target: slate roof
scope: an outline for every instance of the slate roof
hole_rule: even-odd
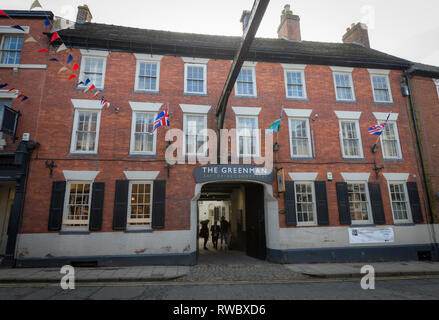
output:
[[[184,33],[135,28],[95,23],[86,23],[84,24],[76,24],[75,29],[65,29],[58,32],[67,46],[79,48],[99,49],[169,55],[177,55],[223,59],[232,59],[240,45],[241,37]],[[393,69],[403,69],[411,66],[411,62],[382,52],[355,44],[333,43],[306,41],[291,41],[283,39],[255,38],[251,46],[247,60],[252,61],[262,61],[288,63],[298,63],[371,67]]]
[[[409,73],[413,75],[428,77],[435,78],[439,79],[439,67],[435,66],[418,63],[414,63],[412,67],[410,68]]]

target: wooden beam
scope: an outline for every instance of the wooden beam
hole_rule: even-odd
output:
[[[218,119],[217,127],[220,131],[223,127],[227,104],[230,95],[232,91],[242,66],[247,56],[250,46],[253,41],[270,0],[255,0],[253,6],[246,28],[244,30],[243,37],[239,48],[235,56],[219,101],[216,108],[216,115]]]

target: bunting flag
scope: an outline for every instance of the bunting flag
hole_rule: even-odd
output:
[[[51,61],[59,62],[60,61],[56,58],[52,58],[48,60]]]
[[[72,71],[73,71],[79,68],[79,65],[76,63],[75,63],[72,69]]]
[[[70,75],[71,76],[67,79],[70,80],[76,77],[76,76],[77,75],[74,74]]]
[[[50,25],[51,25],[51,24],[50,20],[46,17],[44,23],[44,28],[45,28]]]
[[[12,88],[7,91],[10,92],[16,89],[14,88]]]
[[[40,53],[47,52],[48,54],[48,50],[46,49],[41,49],[37,51]]]
[[[24,96],[21,101],[24,102],[22,101],[28,100],[28,97],[26,96]]]
[[[79,86],[82,84],[83,86],[84,82],[82,81],[81,81],[76,85]]]
[[[96,88],[94,84],[93,84],[83,92],[87,92],[92,90]]]
[[[67,48],[64,43],[62,43],[57,50],[56,53],[58,53],[62,51],[67,50]]]
[[[87,78],[84,84],[84,86],[86,86],[90,83],[90,79]]]
[[[10,18],[4,11],[0,10],[0,14],[5,16],[9,18]]]
[[[67,64],[69,64],[72,60],[73,62],[73,56],[70,54],[67,60]]]
[[[38,42],[31,36],[29,36],[24,42],[26,43],[27,42]]]
[[[51,42],[52,42],[60,38],[58,33],[56,32],[54,32],[50,41]]]
[[[94,95],[91,97],[93,98],[97,97],[99,95],[100,91],[96,91]]]
[[[24,32],[26,31],[19,25],[15,25],[13,26],[10,27],[13,28],[23,31]]]
[[[103,101],[107,101],[106,98],[105,100],[103,95],[101,98],[101,105],[105,102]]]
[[[38,7],[41,8],[42,8],[42,7],[38,0],[35,0],[32,4],[29,10],[31,10]]]
[[[7,86],[9,84],[7,83],[3,83],[5,84],[0,84],[0,89],[1,89]]]
[[[26,96],[23,95],[25,94],[19,94],[16,98],[16,99],[20,99]]]
[[[58,73],[68,70],[68,68],[64,66],[60,68],[58,72]]]

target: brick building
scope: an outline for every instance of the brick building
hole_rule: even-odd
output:
[[[357,261],[417,259],[421,256],[434,256],[434,240],[425,207],[420,168],[416,156],[416,142],[411,124],[409,99],[401,94],[401,78],[413,63],[369,48],[367,27],[358,23],[348,30],[343,43],[328,43],[305,41],[300,37],[300,19],[287,5],[282,13],[278,39],[255,39],[228,103],[224,129],[237,129],[235,146],[230,147],[230,156],[239,156],[240,164],[188,164],[196,158],[207,159],[202,145],[206,140],[203,129],[217,129],[215,109],[241,38],[149,30],[92,23],[89,8],[82,6],[78,15],[85,18],[73,28],[59,31],[62,40],[71,50],[57,53],[56,57],[64,62],[71,53],[80,67],[78,81],[90,79],[112,105],[104,107],[98,99],[92,99],[84,86],[73,82],[54,65],[46,62],[41,101],[31,109],[38,114],[38,126],[28,129],[39,145],[32,155],[28,177],[28,186],[14,258],[18,266],[59,265],[67,263],[126,264],[193,264],[197,262],[199,217],[198,201],[217,200],[231,202],[229,214],[234,240],[248,255],[277,262]],[[171,129],[183,129],[183,149],[185,164],[168,164],[165,158],[167,128],[160,127],[153,135],[148,135],[156,115],[169,105]],[[284,108],[280,131],[277,135],[273,171],[263,171],[259,161],[272,146],[265,146],[264,132]],[[377,136],[368,135],[368,126],[383,122],[391,114],[377,148],[373,148]],[[281,168],[285,174],[285,192],[279,192],[276,178]],[[43,20],[35,28],[36,34],[41,33]],[[380,239],[368,242],[368,234]],[[241,164],[250,157],[252,164]],[[47,38],[41,42],[49,49]],[[46,164],[53,162],[55,166],[49,169]],[[20,82],[32,86],[27,79]],[[23,45],[23,59],[27,46]],[[50,47],[51,55],[57,49]]]

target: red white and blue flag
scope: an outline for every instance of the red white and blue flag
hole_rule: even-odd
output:
[[[159,127],[163,125],[164,126],[168,126],[169,128],[169,115],[168,108],[167,108],[159,114],[156,118],[153,124],[153,129],[151,133],[151,134]]]
[[[369,127],[368,133],[370,134],[377,135],[381,135],[384,130],[385,126],[386,125],[388,120],[390,116],[390,114],[389,114],[386,119],[385,122],[380,124]]]

